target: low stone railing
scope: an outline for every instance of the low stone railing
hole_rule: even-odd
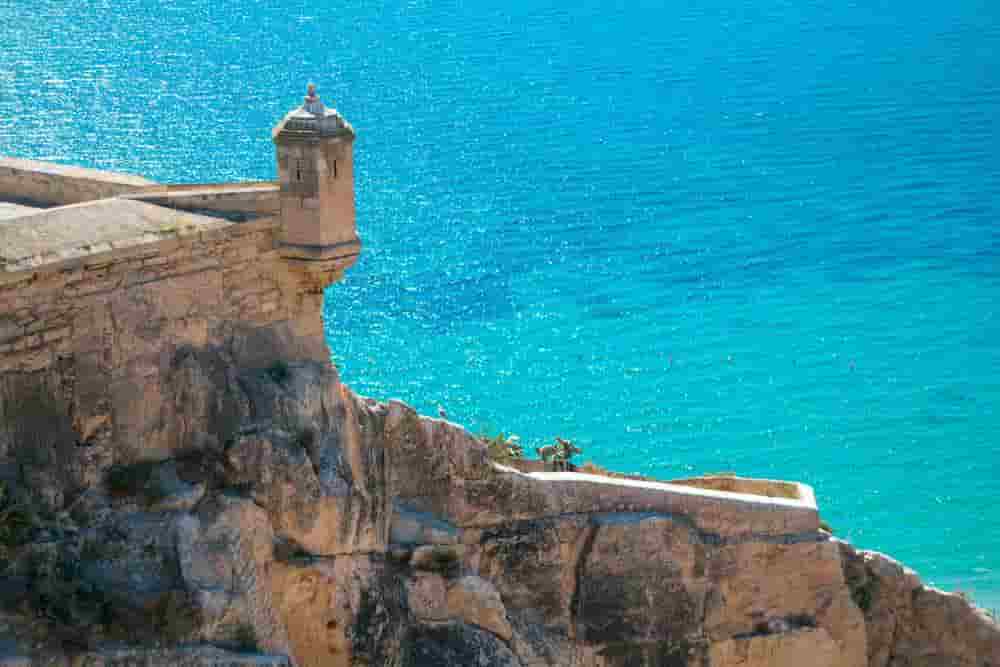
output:
[[[156,185],[156,183],[137,176],[24,159],[0,156],[0,199],[45,206],[59,206],[97,200],[116,196]]]

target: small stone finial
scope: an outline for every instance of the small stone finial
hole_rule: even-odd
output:
[[[311,114],[322,115],[325,111],[325,107],[316,93],[316,85],[310,82],[307,86],[307,93],[303,103],[303,109]]]

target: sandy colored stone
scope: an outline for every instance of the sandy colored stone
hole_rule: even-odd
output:
[[[450,585],[447,592],[447,606],[448,616],[488,631],[508,642],[512,637],[513,631],[506,617],[506,610],[499,593],[490,582],[477,576],[464,576]]]
[[[61,262],[98,253],[111,253],[117,249],[156,242],[162,239],[200,232],[205,229],[230,224],[218,219],[191,213],[182,213],[142,202],[119,199],[108,199],[62,207],[46,209],[26,217],[15,218],[0,225],[0,269],[8,272],[27,270],[55,262]]]
[[[442,575],[426,572],[419,572],[406,580],[406,590],[409,609],[417,620],[423,622],[442,622],[448,620],[453,614],[450,603],[451,601],[447,583]]]
[[[434,545],[422,545],[414,549],[410,558],[410,566],[416,570],[449,573],[460,567],[465,553],[465,546],[461,544],[436,544]]]
[[[710,646],[709,655],[711,667],[770,667],[779,666],[838,667],[844,664],[840,648],[836,642],[832,640],[824,629],[802,629],[780,634],[755,636],[718,642]]]
[[[1000,664],[1000,624],[959,594],[946,592],[924,586],[914,572],[891,558],[877,552],[856,550],[849,543],[839,542],[844,567],[846,584],[854,600],[864,613],[870,667],[936,667],[943,665],[958,667],[980,667]]]

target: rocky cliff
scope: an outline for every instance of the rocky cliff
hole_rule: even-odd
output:
[[[362,399],[340,383],[336,369],[315,360],[255,367],[235,363],[223,348],[177,348],[164,363],[158,388],[175,442],[168,457],[117,456],[96,478],[78,473],[88,444],[75,441],[54,374],[7,377],[0,434],[8,480],[0,509],[3,577],[0,595],[0,665],[381,665],[620,666],[719,667],[752,666],[991,667],[1000,664],[1000,627],[961,597],[925,587],[913,573],[880,554],[858,551],[820,530],[815,510],[783,499],[572,474],[524,474],[489,461],[484,444],[453,423],[419,416],[405,404]]]

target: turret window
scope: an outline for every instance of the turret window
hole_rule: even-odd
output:
[[[296,162],[296,182],[302,182],[302,176],[301,172],[303,164],[302,160],[298,159]]]
[[[333,176],[335,180],[337,177],[337,162],[335,159],[333,162]]]

